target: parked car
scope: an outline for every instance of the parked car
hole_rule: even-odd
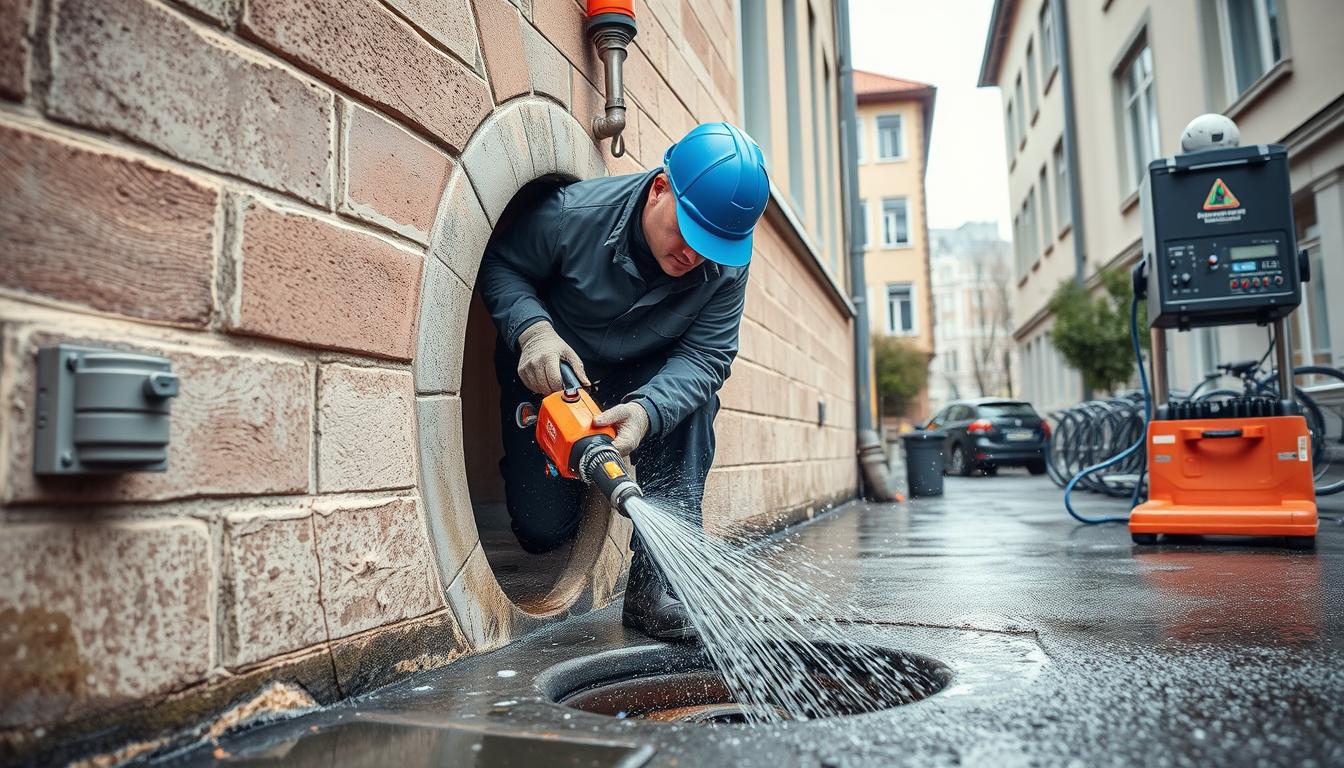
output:
[[[977,469],[994,476],[1000,466],[1025,466],[1033,476],[1046,473],[1046,459],[1051,432],[1048,424],[1029,403],[998,398],[983,398],[949,403],[921,428],[942,430],[948,435],[944,450],[947,473],[967,476]]]

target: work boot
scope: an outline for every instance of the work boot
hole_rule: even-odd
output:
[[[623,604],[622,621],[624,625],[651,637],[662,640],[691,640],[699,638],[683,603],[675,596],[665,576],[643,549],[634,550],[630,572]]]

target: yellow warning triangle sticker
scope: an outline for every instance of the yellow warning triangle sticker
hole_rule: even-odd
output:
[[[1239,201],[1222,179],[1218,177],[1210,189],[1202,210],[1209,211],[1237,208],[1241,206]]]

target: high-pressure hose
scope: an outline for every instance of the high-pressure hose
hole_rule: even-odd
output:
[[[1131,303],[1130,320],[1131,341],[1138,367],[1142,392],[1144,400],[1144,421],[1139,439],[1131,446],[1117,455],[1105,461],[1085,468],[1072,477],[1064,491],[1064,505],[1071,516],[1080,522],[1087,524],[1096,524],[1112,522],[1128,522],[1128,514],[1121,516],[1086,517],[1077,512],[1071,504],[1071,493],[1078,482],[1088,475],[1115,465],[1145,446],[1147,437],[1147,424],[1152,418],[1152,400],[1142,354],[1138,328],[1138,311],[1140,296],[1136,290]],[[1142,472],[1135,483],[1130,507],[1131,511],[1137,504],[1142,482]]]

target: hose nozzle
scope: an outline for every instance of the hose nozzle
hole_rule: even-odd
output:
[[[643,497],[642,489],[630,476],[623,460],[608,440],[596,441],[586,448],[579,462],[579,473],[582,480],[597,486],[607,498],[610,504],[622,514],[629,517],[625,504],[631,497]]]

